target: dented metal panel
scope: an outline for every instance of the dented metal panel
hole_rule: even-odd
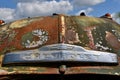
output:
[[[120,63],[120,25],[118,24],[114,21],[110,19],[103,18],[99,18],[84,16],[72,16],[60,15],[56,15],[54,16],[40,17],[24,19],[15,21],[5,25],[2,25],[0,28],[0,51],[1,57],[0,61],[2,61],[3,54],[6,54],[10,52],[17,51],[31,50],[39,48],[46,45],[50,45],[59,43],[63,43],[68,44],[81,46],[85,48],[85,49],[94,50],[98,51],[111,52],[117,55],[118,57],[118,63]],[[78,74],[83,73],[100,74],[119,75],[120,75],[120,64],[116,65],[108,66],[104,65],[100,65],[94,64],[95,65],[88,64],[90,65],[79,65],[81,66],[70,67],[66,66],[66,70],[65,74]],[[39,74],[59,74],[59,69],[58,71],[59,65],[58,68],[44,67],[39,67],[21,66],[17,67],[15,66],[13,67],[0,67],[2,73],[7,74],[17,74],[21,73],[30,74],[34,73]]]

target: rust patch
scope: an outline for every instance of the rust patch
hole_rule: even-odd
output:
[[[74,74],[85,73],[96,74],[110,74],[114,73],[114,68],[105,66],[79,66],[77,67],[71,67],[67,69],[66,74]],[[105,72],[106,73],[104,73],[104,72]]]
[[[59,39],[58,38],[58,16],[53,17],[49,17],[49,16],[47,17],[42,17],[42,20],[41,17],[40,17],[36,19],[32,19],[32,18],[28,20],[24,19],[19,21],[16,21],[10,24],[8,24],[4,26],[1,27],[3,28],[0,28],[0,53],[4,53],[9,52],[14,50],[12,49],[17,50],[31,49],[35,48],[43,46],[41,45],[46,45],[58,43]]]
[[[2,25],[0,28],[0,53],[3,52],[5,53],[10,50],[12,51],[15,50],[23,50],[37,48],[42,46],[45,45],[53,44],[61,42],[78,45],[84,47],[94,49],[96,49],[95,45],[94,41],[95,43],[95,39],[101,36],[103,36],[101,42],[107,43],[106,42],[106,41],[109,43],[105,44],[105,48],[106,47],[110,45],[110,48],[114,48],[116,50],[120,50],[120,41],[116,38],[120,37],[119,34],[116,36],[112,33],[111,32],[112,30],[110,29],[116,30],[118,33],[120,29],[118,24],[114,22],[107,20],[97,18],[93,18],[84,16],[85,17],[68,16],[58,15],[60,16],[55,16],[49,17],[51,16],[45,17],[39,17],[36,19],[34,19],[30,18],[29,20],[17,21],[14,23],[13,21],[13,24]],[[103,66],[99,65],[95,66],[85,66],[71,67],[67,67],[66,72],[66,74],[72,73],[71,74],[77,73],[81,73],[106,74],[120,75],[120,65],[119,63],[119,65],[111,66]],[[46,74],[59,74],[58,69],[59,68],[49,68],[43,67],[45,68],[39,67],[0,67],[0,75],[7,74],[14,74],[14,72],[29,74],[31,73]],[[33,47],[28,48],[23,45],[23,42],[25,45],[25,42],[31,43],[33,43],[28,45],[32,45],[36,42],[40,40],[41,32],[39,32],[39,30],[43,32],[47,33],[48,38],[47,38],[46,42],[41,45],[40,45]],[[92,35],[92,32],[95,34],[93,29],[95,28],[99,28],[95,31],[99,33],[103,33],[105,34],[98,35]],[[3,55],[0,55],[0,63],[1,63]],[[34,31],[39,33],[33,35]],[[120,62],[120,60],[119,55],[118,58],[120,64]],[[36,54],[37,55],[33,55],[33,57],[38,55]],[[96,42],[97,42],[100,40],[98,39]],[[106,30],[106,35],[105,33]]]
[[[106,31],[106,38],[105,36],[107,43],[108,41],[108,44],[114,48],[114,49],[118,51],[119,49],[120,51],[120,41],[118,41],[117,37],[113,34],[110,32]]]
[[[90,48],[95,50],[96,48],[94,43],[94,39],[92,34],[92,30],[96,27],[85,27],[84,30],[85,30],[87,35],[89,39],[89,44],[88,44]]]
[[[75,33],[77,32],[73,29],[68,29],[67,31],[66,29],[65,42],[71,44],[79,43],[80,40],[79,39],[78,33]]]

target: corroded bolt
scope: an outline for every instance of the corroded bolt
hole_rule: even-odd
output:
[[[66,70],[66,65],[62,65],[60,66],[59,67],[59,72],[60,74],[64,74]]]

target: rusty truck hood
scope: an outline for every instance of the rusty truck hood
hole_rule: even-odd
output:
[[[116,75],[120,75],[120,64],[119,66],[120,60],[120,25],[118,24],[114,21],[110,19],[104,18],[100,18],[84,16],[75,16],[59,15],[56,15],[52,16],[46,16],[30,18],[19,20],[3,25],[0,28],[0,62],[2,65],[2,61],[5,54],[9,54],[10,52],[21,51],[37,49],[42,47],[43,46],[55,44],[62,43],[80,46],[88,50],[92,50],[104,52],[110,52],[116,54],[118,57],[118,65],[110,65],[112,66],[104,65],[94,65],[96,66],[90,65],[86,65],[88,66],[83,65],[71,67],[67,67],[65,74],[91,74],[103,74]],[[16,66],[2,67],[1,65],[0,70],[1,74],[0,75],[23,74],[59,74],[58,68],[50,67],[41,67],[35,66],[37,67],[25,66]]]

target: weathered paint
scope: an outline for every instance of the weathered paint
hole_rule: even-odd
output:
[[[74,28],[74,32],[77,32],[75,33],[79,35],[75,38],[79,38],[79,41],[77,43],[73,43],[73,44],[82,45],[83,47],[87,47],[91,49],[96,50],[106,51],[115,52],[116,54],[117,50],[116,52],[116,46],[117,48],[118,51],[119,49],[120,40],[119,42],[120,36],[120,25],[111,20],[107,19],[100,18],[96,18],[83,16],[73,16],[69,17],[66,17],[66,23],[67,29],[66,31],[70,30],[68,29],[73,30]],[[113,46],[113,42],[115,41],[116,44],[114,44],[115,46]],[[67,40],[70,38],[67,38],[68,37],[70,36],[66,36],[66,37]]]
[[[32,48],[37,47],[42,45],[48,41],[48,32],[41,29],[38,29],[34,30],[28,33],[23,36],[22,37],[22,45],[26,47],[24,48]],[[33,38],[36,37],[35,39]]]
[[[15,21],[11,23],[9,23],[0,27],[0,53],[1,55],[0,64],[4,53],[5,54],[8,52],[20,50],[26,50],[40,47],[44,45],[59,43],[61,43],[63,42],[68,44],[79,45],[87,49],[97,50],[102,51],[112,52],[118,55],[119,64],[120,62],[120,25],[115,22],[112,20],[104,18],[99,18],[84,16],[70,16],[60,15],[56,15],[54,16],[40,17],[24,19]],[[67,66],[65,75],[66,74],[84,73],[101,74],[120,75],[120,65],[110,66],[95,65],[97,66],[88,65],[90,66],[84,66],[68,67]],[[5,70],[5,74],[14,74],[23,73],[28,74],[32,73],[43,74],[59,74],[58,68],[40,67],[31,67],[25,66],[27,67],[21,66],[17,67],[0,67],[1,71]]]
[[[40,17],[36,19],[31,19],[33,20],[27,19],[20,20],[4,25],[6,26],[1,26],[0,29],[0,53],[3,53],[11,51],[11,48],[14,48],[14,50],[20,50],[34,48],[42,46],[40,45],[49,44],[58,43],[58,18],[57,16],[55,17]]]

